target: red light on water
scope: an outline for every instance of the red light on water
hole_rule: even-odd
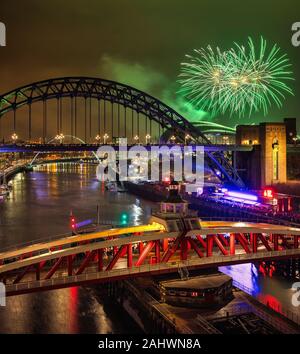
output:
[[[264,304],[272,309],[277,312],[282,313],[282,305],[280,301],[278,299],[273,296],[269,294],[260,294],[258,297],[260,301],[262,301]]]

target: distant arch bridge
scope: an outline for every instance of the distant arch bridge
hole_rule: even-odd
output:
[[[169,131],[176,142],[187,143],[186,139],[200,145],[211,145],[210,141],[202,131],[169,106],[156,98],[142,91],[127,85],[106,79],[87,77],[62,77],[35,82],[15,89],[0,96],[0,135],[3,140],[12,134],[12,138],[21,138],[19,131],[27,132],[27,140],[39,139],[45,142],[49,136],[62,133],[77,136],[81,135],[84,141],[89,142],[106,136],[106,138],[126,137],[133,142],[141,142],[142,138],[154,140],[156,136],[157,141]],[[244,184],[238,173],[225,153],[220,151],[213,151],[205,150],[206,163],[216,176],[224,183],[243,188]],[[37,118],[33,116],[35,103],[39,105],[35,110]],[[37,126],[41,127],[37,133]]]

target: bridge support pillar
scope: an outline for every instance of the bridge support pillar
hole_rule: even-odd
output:
[[[212,256],[213,250],[214,235],[207,235],[206,238],[207,247],[206,248],[206,253],[207,257],[208,257]]]
[[[230,234],[230,255],[235,255],[235,234]]]
[[[168,248],[168,239],[166,238],[165,237],[162,241],[162,247],[164,253]]]
[[[148,242],[146,246],[145,246],[140,254],[138,259],[135,265],[136,266],[141,266],[145,260],[147,256],[151,251],[154,246],[155,246],[155,242],[153,241],[149,241],[151,242]]]
[[[52,276],[54,274],[61,264],[64,258],[65,257],[61,257],[57,259],[52,267],[47,274],[45,278],[46,279],[50,279]]]
[[[258,241],[257,243],[258,235],[256,234],[252,234],[252,240],[251,244],[252,250],[253,253],[257,253],[257,245]]]
[[[214,235],[213,238],[214,243],[215,243],[222,253],[224,255],[228,255],[228,251],[225,248],[222,242],[219,238],[219,235]]]
[[[223,234],[219,234],[218,237],[222,243],[225,247],[229,247],[229,245],[228,241],[224,236]]]
[[[263,244],[268,251],[272,251],[272,249],[269,244],[267,239],[262,234],[258,234],[257,236]]]
[[[204,257],[204,255],[196,243],[192,238],[189,239],[189,243],[191,247],[192,248],[193,248],[199,257],[200,258]]]
[[[96,253],[96,251],[94,250],[92,251],[86,254],[86,255],[84,259],[81,264],[76,273],[76,275],[78,275],[82,274],[82,273],[89,264],[90,262],[94,260]]]
[[[249,242],[250,240],[250,245],[252,245],[253,239],[253,233],[250,233],[250,237]]]

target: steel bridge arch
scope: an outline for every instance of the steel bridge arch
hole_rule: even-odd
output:
[[[85,77],[63,77],[45,80],[26,85],[6,93],[0,96],[0,120],[9,111],[15,111],[25,105],[30,105],[36,102],[43,102],[52,99],[58,99],[66,97],[73,97],[93,98],[103,100],[122,105],[146,116],[150,119],[155,121],[164,128],[173,130],[179,139],[183,140],[185,135],[189,134],[197,144],[210,144],[209,140],[201,130],[196,127],[176,111],[158,99],[142,91],[130,86],[113,81],[99,78]],[[206,152],[206,160],[215,175],[223,182],[243,188],[244,184],[237,172],[232,166],[227,158],[221,152]]]

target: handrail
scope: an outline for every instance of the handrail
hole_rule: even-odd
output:
[[[290,249],[290,250],[266,252],[260,252],[253,254],[240,254],[232,256],[215,256],[203,258],[199,258],[183,261],[177,261],[165,263],[147,264],[138,267],[114,269],[107,271],[98,272],[93,269],[84,273],[85,274],[68,276],[66,271],[66,276],[62,276],[62,274],[54,274],[52,278],[47,280],[38,280],[40,281],[33,280],[16,284],[7,284],[6,286],[7,292],[12,291],[16,291],[24,289],[29,289],[41,287],[58,285],[90,280],[104,279],[122,276],[134,275],[147,272],[153,272],[163,270],[173,269],[177,271],[178,267],[186,266],[187,267],[198,266],[208,264],[213,264],[230,263],[233,261],[249,261],[261,258],[268,258],[272,252],[272,257],[279,255],[289,256],[298,251],[300,255],[300,249]]]
[[[37,239],[32,239],[34,240],[19,243],[5,247],[0,248],[0,253],[2,253],[8,251],[16,250],[23,247],[30,246],[37,243],[46,243],[52,241],[54,241],[63,237],[66,237],[71,236],[71,233],[64,233],[62,234],[58,234],[53,236],[45,237]]]

